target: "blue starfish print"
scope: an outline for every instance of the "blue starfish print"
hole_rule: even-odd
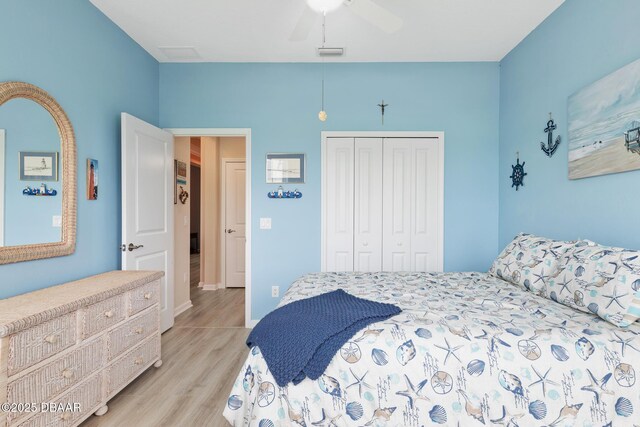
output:
[[[403,396],[409,399],[409,404],[411,408],[414,408],[415,400],[422,400],[429,401],[429,398],[420,394],[423,388],[429,382],[427,378],[421,382],[417,386],[417,390],[410,380],[405,373],[405,381],[407,386],[407,390],[396,392],[397,395]]]
[[[557,382],[547,379],[547,377],[551,369],[550,367],[547,371],[546,371],[544,375],[541,375],[532,365],[532,369],[536,375],[539,379],[531,383],[530,387],[539,384],[541,385],[543,393],[543,397],[546,397],[546,384],[556,385],[555,386],[559,385]]]
[[[363,386],[370,389],[373,387],[364,381],[364,379],[368,373],[368,370],[363,376],[359,377],[353,372],[351,368],[349,368],[350,371],[356,381],[346,387],[346,390],[353,386],[357,386],[358,388],[359,396],[361,399],[362,395],[362,388]]]
[[[542,269],[540,273],[541,274],[535,274],[534,272],[534,276],[538,278],[534,281],[534,284],[538,282],[538,281],[542,281],[543,284],[547,283],[545,281],[544,269]]]
[[[445,336],[444,340],[445,340],[446,347],[435,345],[435,347],[436,347],[447,352],[445,357],[444,364],[446,365],[448,359],[451,355],[456,358],[460,363],[461,361],[459,358],[455,353],[458,350],[464,346],[460,345],[452,348]]]
[[[631,344],[629,343],[635,339],[635,337],[633,337],[626,339],[621,338],[616,332],[613,332],[617,339],[618,340],[608,340],[611,342],[621,344],[621,355],[624,357],[625,348],[628,346],[638,352],[640,352],[640,351]]]
[[[563,283],[559,283],[557,284],[561,286],[561,288],[558,295],[561,295],[564,290],[567,290],[567,292],[571,293],[569,289],[568,288],[569,282],[570,284],[572,280],[571,278],[568,282],[566,276],[567,275],[565,275]]]
[[[607,373],[602,379],[598,380],[594,377],[593,373],[588,369],[587,369],[590,379],[590,384],[586,386],[581,387],[581,390],[585,391],[589,391],[594,393],[596,399],[596,403],[600,403],[600,396],[602,393],[609,394],[613,394],[614,392],[609,390],[605,390],[606,385],[613,373]]]
[[[619,299],[623,297],[628,295],[628,293],[618,295],[617,292],[617,287],[614,287],[614,289],[611,295],[603,295],[603,297],[611,299],[606,308],[609,308],[610,305],[615,302],[619,307],[623,309],[625,308],[619,301]]]

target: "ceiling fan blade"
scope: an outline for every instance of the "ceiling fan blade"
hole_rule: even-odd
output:
[[[303,41],[307,39],[315,23],[318,18],[318,14],[311,9],[310,9],[306,4],[304,10],[299,19],[294,29],[289,38],[290,41]]]
[[[399,31],[403,25],[403,20],[399,17],[388,10],[382,7],[370,0],[346,0],[345,4],[357,15],[389,34]]]

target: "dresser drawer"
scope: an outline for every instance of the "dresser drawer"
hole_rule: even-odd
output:
[[[10,336],[9,345],[8,366],[7,368],[9,377],[75,344],[77,327],[76,322],[76,311],[43,323]]]
[[[149,364],[159,358],[160,344],[160,336],[158,335],[133,349],[128,352],[121,358],[107,368],[107,396],[110,396],[117,391],[147,368]]]
[[[82,338],[85,339],[116,324],[125,318],[125,295],[121,294],[116,296],[89,306],[81,314],[82,319],[81,323],[82,327]]]
[[[65,411],[45,412],[41,412],[18,425],[21,427],[63,427],[76,425],[78,421],[96,410],[102,401],[102,374],[97,374],[62,396],[53,400],[52,404],[68,406],[70,409]],[[80,409],[73,410],[74,404]]]
[[[129,291],[129,307],[128,314],[132,315],[141,311],[151,306],[159,301],[160,279],[153,282],[133,290]]]
[[[133,347],[146,338],[159,331],[159,308],[156,306],[147,312],[131,320],[109,332],[108,337],[107,356],[108,360],[112,360],[125,351]]]
[[[96,339],[73,351],[67,355],[35,370],[9,383],[7,387],[7,402],[12,403],[37,402],[49,402],[52,398],[69,389],[101,368],[104,361],[104,339]],[[9,421],[18,418],[20,414],[8,413]]]

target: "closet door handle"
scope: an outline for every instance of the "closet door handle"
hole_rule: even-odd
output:
[[[225,231],[229,234],[236,232],[237,231],[232,229],[228,229]]]

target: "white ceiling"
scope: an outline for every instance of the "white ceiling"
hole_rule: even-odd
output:
[[[298,43],[288,40],[306,6],[304,0],[90,0],[97,7],[160,62],[302,62],[319,61],[315,49],[321,45],[321,19],[317,21],[307,40]],[[565,0],[375,0],[375,2],[396,14],[404,20],[404,27],[395,34],[387,34],[357,16],[345,5],[327,15],[327,47],[346,47],[346,55],[337,61],[352,62],[492,61],[499,61],[559,6]],[[180,55],[171,59],[161,47],[188,48],[174,51]]]

